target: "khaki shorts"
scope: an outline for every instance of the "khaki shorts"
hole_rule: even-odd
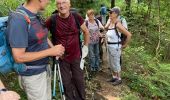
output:
[[[21,88],[23,88],[27,95],[27,99],[30,100],[51,100],[51,73],[50,66],[48,66],[47,71],[41,73],[37,75],[27,76],[19,76],[19,81],[21,84],[20,83]]]

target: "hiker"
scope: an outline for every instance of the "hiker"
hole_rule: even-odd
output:
[[[120,71],[121,71],[120,58],[121,54],[121,50],[122,48],[126,48],[131,38],[131,33],[128,31],[126,29],[121,23],[118,18],[118,17],[120,14],[120,10],[117,8],[112,8],[109,13],[110,22],[104,27],[109,30],[107,31],[106,35],[107,37],[107,44],[109,60],[109,65],[112,71],[112,76],[111,80],[109,80],[113,85],[117,85],[122,83]],[[122,46],[121,42],[120,35],[123,34],[127,36],[127,39],[126,39],[124,44]]]
[[[85,83],[83,74],[83,70],[80,67],[81,46],[80,43],[80,29],[78,28],[81,28],[81,30],[84,34],[84,47],[86,47],[88,46],[89,38],[89,33],[87,28],[84,22],[84,20],[79,14],[70,12],[70,6],[71,8],[70,0],[56,0],[57,10],[58,8],[58,13],[55,14],[55,20],[56,26],[52,27],[53,25],[52,19],[53,14],[46,22],[46,25],[50,30],[53,29],[55,30],[51,31],[52,35],[52,40],[54,45],[59,44],[61,43],[65,48],[65,52],[64,56],[60,57],[59,60],[61,74],[64,87],[65,97],[66,95],[66,100],[85,100]]]
[[[19,100],[20,98],[19,94],[15,93],[17,92],[11,91],[6,89],[1,80],[0,81],[0,100]]]
[[[118,21],[120,21],[123,26],[127,31],[128,29],[127,22],[125,18],[121,15],[120,7],[116,6],[114,8],[118,9],[120,13],[118,17]],[[124,40],[126,39],[126,36],[122,35],[124,34],[121,34],[122,44],[124,44]],[[108,26],[110,22],[110,20],[109,18],[106,24],[106,26]],[[120,58],[120,64],[122,64],[122,55]]]
[[[91,9],[87,11],[88,20],[86,20],[86,25],[89,31],[90,35],[90,41],[88,46],[89,50],[89,62],[91,71],[98,71],[100,67],[100,63],[98,62],[100,62],[99,47],[99,37],[102,37],[102,34],[100,33],[100,29],[103,29],[104,31],[104,28],[100,21],[94,17],[95,13],[93,9]]]
[[[107,9],[105,5],[103,4],[101,4],[100,13],[100,14],[102,18],[102,24],[105,25],[106,23],[106,19]]]
[[[24,12],[28,15],[26,16],[20,13],[11,13],[9,17],[8,25],[7,30],[7,39],[11,48],[12,48],[12,52],[14,59],[17,63],[21,63],[25,64],[26,68],[27,69],[23,72],[19,72],[19,77],[22,88],[25,90],[27,96],[27,100],[51,100],[51,84],[50,71],[49,60],[49,56],[55,56],[59,57],[63,55],[65,50],[63,46],[60,44],[52,47],[51,43],[47,36],[48,36],[48,30],[45,26],[44,22],[43,21],[40,17],[38,13],[40,11],[44,10],[47,5],[49,2],[49,0],[27,0],[24,4],[19,6],[16,10],[16,11],[20,11]],[[48,47],[51,46],[51,48]]]

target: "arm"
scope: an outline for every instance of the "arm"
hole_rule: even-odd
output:
[[[98,19],[99,24],[99,28],[104,30],[104,27]]]
[[[48,44],[50,48],[54,46],[50,39],[48,38],[47,37]]]
[[[20,97],[16,92],[12,91],[1,91],[0,94],[0,100],[19,100],[20,98]],[[1,80],[0,81],[0,89],[1,89],[5,88]]]
[[[89,40],[89,32],[84,22],[80,27],[81,27],[83,33],[84,39],[84,45],[88,46]]]
[[[127,30],[126,30],[120,22],[118,22],[116,26],[123,35],[124,33],[127,37],[127,38],[124,45],[122,45],[122,48],[125,48],[127,46],[131,39],[132,34]]]
[[[37,52],[28,52],[24,51],[27,49],[23,48],[12,48],[12,53],[15,61],[19,63],[29,62],[37,60],[50,56],[62,56],[64,53],[64,47],[61,45],[55,45],[55,46],[48,49]]]
[[[104,28],[107,30],[108,29],[110,25],[110,20],[111,22],[110,18],[109,18]]]

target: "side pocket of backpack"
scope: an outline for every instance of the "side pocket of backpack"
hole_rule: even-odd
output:
[[[2,45],[0,48],[0,73],[4,74],[7,73],[11,72],[12,70],[12,66],[13,66],[10,60],[8,53],[9,52],[5,50],[8,50],[6,49],[6,45]]]

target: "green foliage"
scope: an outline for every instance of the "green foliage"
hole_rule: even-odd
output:
[[[151,98],[167,99],[169,98],[170,88],[170,68],[168,68],[169,64],[161,65],[163,64],[158,64],[154,61],[156,60],[152,58],[152,55],[147,54],[146,49],[145,51],[144,47],[133,48],[131,47],[132,48],[127,48],[125,53],[124,54],[124,61],[126,61],[123,69],[123,76],[131,90],[138,92],[139,92],[142,97],[148,98],[153,99]]]
[[[129,94],[125,96],[120,100],[140,100],[140,98],[133,94]]]
[[[8,14],[10,10],[15,10],[18,5],[23,4],[21,3],[25,0],[1,0],[0,5],[0,10],[1,8],[0,12],[0,16],[4,16],[8,15]]]

